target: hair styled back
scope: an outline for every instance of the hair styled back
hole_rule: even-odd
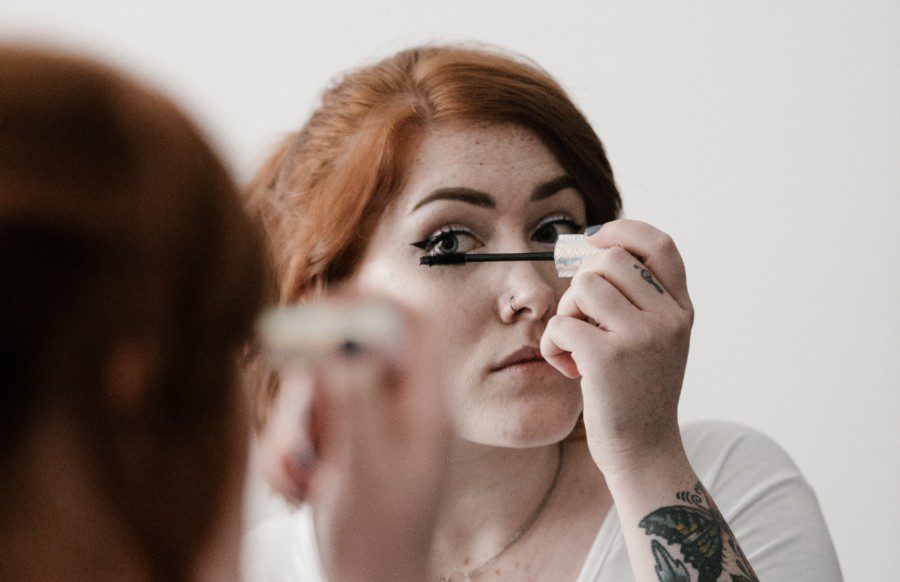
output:
[[[245,189],[248,208],[259,219],[266,233],[275,276],[275,292],[281,303],[291,303],[321,292],[353,274],[364,254],[367,243],[388,204],[398,195],[405,182],[417,143],[424,130],[438,127],[512,123],[531,129],[546,144],[586,197],[588,224],[599,224],[617,218],[622,204],[602,144],[582,113],[549,74],[523,59],[488,50],[448,46],[427,46],[404,50],[376,64],[351,71],[325,91],[320,105],[300,131],[287,135]],[[266,410],[278,387],[274,377],[251,367],[250,388],[256,396],[256,425],[264,423]]]
[[[278,296],[282,302],[294,302],[314,291],[322,290],[353,273],[384,210],[402,188],[417,141],[424,129],[457,124],[516,123],[537,133],[586,196],[588,222],[592,224],[616,219],[622,205],[602,144],[588,122],[557,83],[544,71],[517,58],[485,50],[434,46],[405,50],[376,64],[350,72],[324,93],[321,104],[300,131],[288,135],[246,188],[250,209],[259,216],[267,233],[278,279]]]
[[[12,463],[26,455],[29,437],[38,432],[47,413],[62,404],[75,412],[72,421],[92,458],[86,460],[103,496],[146,554],[161,579],[181,579],[207,538],[225,498],[224,481],[243,462],[245,422],[234,357],[249,333],[263,294],[263,248],[260,234],[246,215],[228,172],[190,121],[165,99],[94,61],[45,50],[0,45],[0,352],[0,469],[9,477]],[[110,357],[122,349],[133,348],[151,363],[145,387],[129,405],[111,405]],[[5,478],[4,498],[17,483]]]

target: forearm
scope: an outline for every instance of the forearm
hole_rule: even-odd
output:
[[[606,480],[616,506],[635,580],[642,582],[714,582],[723,573],[728,573],[734,581],[754,581],[758,580],[727,524],[687,460],[679,438],[675,441],[654,450],[635,455],[613,470],[606,472]]]

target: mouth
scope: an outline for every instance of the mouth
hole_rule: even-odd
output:
[[[497,363],[490,369],[491,373],[506,371],[542,371],[552,368],[550,365],[542,356],[539,349],[533,346],[525,346],[508,355]]]

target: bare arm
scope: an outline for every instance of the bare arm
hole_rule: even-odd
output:
[[[606,224],[588,240],[607,252],[586,258],[562,299],[542,338],[542,353],[547,360],[568,377],[581,377],[586,435],[592,457],[605,476],[619,515],[635,579],[642,581],[715,581],[725,571],[734,580],[758,580],[736,540],[687,459],[678,429],[677,410],[686,365],[694,310],[687,292],[685,268],[672,238],[644,222],[620,219]]]
[[[652,457],[642,459],[632,467],[606,477],[618,512],[635,579],[660,582],[717,581],[724,572],[735,582],[759,581],[737,541],[709,493],[697,477],[680,447],[674,446],[669,451],[661,450]]]

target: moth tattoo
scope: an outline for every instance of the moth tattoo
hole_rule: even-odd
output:
[[[685,562],[699,573],[698,582],[716,582],[724,572],[732,582],[759,582],[746,557],[738,545],[734,535],[705,488],[698,482],[692,491],[680,491],[675,497],[684,504],[660,508],[647,515],[638,523],[647,535],[659,536],[671,545],[679,547]],[[684,563],[672,557],[662,544],[652,539],[651,548],[660,582],[690,582],[690,576]]]

